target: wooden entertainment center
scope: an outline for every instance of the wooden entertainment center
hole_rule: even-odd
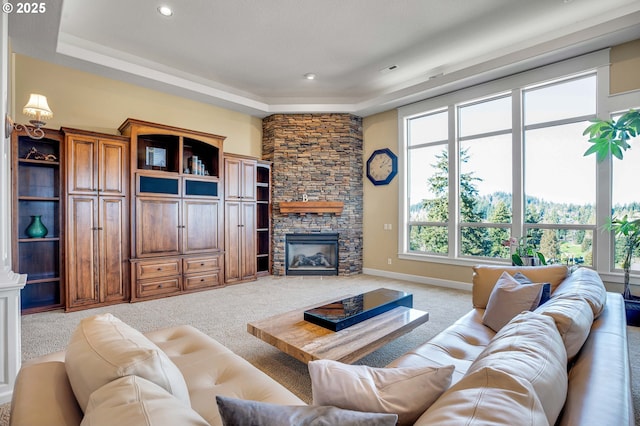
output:
[[[30,275],[22,294],[22,312],[27,313],[63,308],[69,311],[123,302],[144,300],[203,290],[256,279],[258,275],[270,273],[270,209],[270,163],[254,158],[223,153],[222,136],[128,118],[119,128],[121,135],[111,135],[63,127],[59,130],[46,130],[45,140],[35,140],[18,131],[12,137],[13,221],[13,270]],[[40,215],[50,234],[32,239],[25,232],[32,215]],[[31,147],[51,156],[46,160],[25,159]]]

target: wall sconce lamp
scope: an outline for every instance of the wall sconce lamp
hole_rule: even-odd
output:
[[[31,94],[28,102],[23,109],[23,114],[33,118],[30,122],[31,126],[14,123],[10,116],[7,113],[5,122],[6,130],[6,136],[9,138],[13,130],[20,131],[25,131],[30,138],[35,139],[41,139],[45,136],[45,132],[41,128],[46,124],[45,120],[53,117],[53,113],[48,105],[46,96],[35,94]]]

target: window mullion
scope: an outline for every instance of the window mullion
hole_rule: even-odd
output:
[[[519,89],[512,91],[512,191],[512,226],[511,233],[512,237],[518,238],[523,235],[524,211],[524,167],[523,124],[522,97],[522,91]]]
[[[458,174],[459,164],[459,144],[457,139],[458,131],[458,118],[457,109],[454,105],[450,105],[448,113],[448,133],[449,137],[448,148],[448,159],[449,169],[448,173],[449,191],[448,214],[448,225],[449,257],[454,258],[458,258],[459,249],[460,245],[459,240],[459,228],[458,224],[459,220],[458,208],[459,178]]]

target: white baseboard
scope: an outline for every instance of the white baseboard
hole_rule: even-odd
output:
[[[363,268],[363,273],[365,274],[389,278],[402,280],[441,287],[470,291],[472,290],[472,284],[463,282],[434,278],[401,273],[387,271],[368,268]]]

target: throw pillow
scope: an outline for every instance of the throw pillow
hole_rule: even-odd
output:
[[[205,426],[209,423],[187,405],[170,394],[163,388],[147,380],[137,376],[126,376],[115,380],[103,386],[91,394],[81,426],[102,426],[125,425],[156,426]]]
[[[538,305],[539,306],[545,303],[550,299],[551,295],[551,284],[548,282],[543,283],[543,287],[540,301]],[[533,283],[530,279],[520,272],[517,272],[513,277],[522,284],[531,284]]]
[[[534,282],[549,282],[551,285],[551,292],[553,293],[560,283],[565,280],[568,274],[568,268],[564,265],[552,265],[528,267],[520,266],[509,266],[477,265],[473,267],[473,273],[472,282],[473,286],[472,293],[472,302],[474,308],[478,308],[485,309],[492,290],[502,273],[506,271],[512,275],[518,272],[521,272]]]
[[[369,413],[347,410],[329,406],[290,406],[232,398],[220,396],[216,396],[216,400],[222,421],[223,426],[253,425],[270,426],[294,425],[299,426],[331,426],[335,425],[348,426],[362,426],[366,425],[379,426],[395,426],[398,416],[393,414]]]
[[[524,285],[520,284],[516,279],[507,272],[503,272],[492,291],[482,320],[485,325],[497,332],[513,318],[518,314],[524,311],[529,311],[535,309],[538,305],[541,297],[542,289],[542,283],[535,283]]]
[[[182,373],[163,351],[141,333],[110,314],[100,314],[82,320],[70,339],[65,355],[65,366],[71,386],[81,408],[84,412],[90,396],[95,390],[120,377],[130,375],[137,375],[153,382],[162,387],[186,404],[190,405],[189,393]]]
[[[360,365],[351,365],[329,360],[317,360],[309,362],[308,367],[312,385],[313,404],[335,406],[340,408],[365,412],[394,413],[398,415],[398,425],[410,425],[450,386],[454,366],[432,367],[376,368]]]

